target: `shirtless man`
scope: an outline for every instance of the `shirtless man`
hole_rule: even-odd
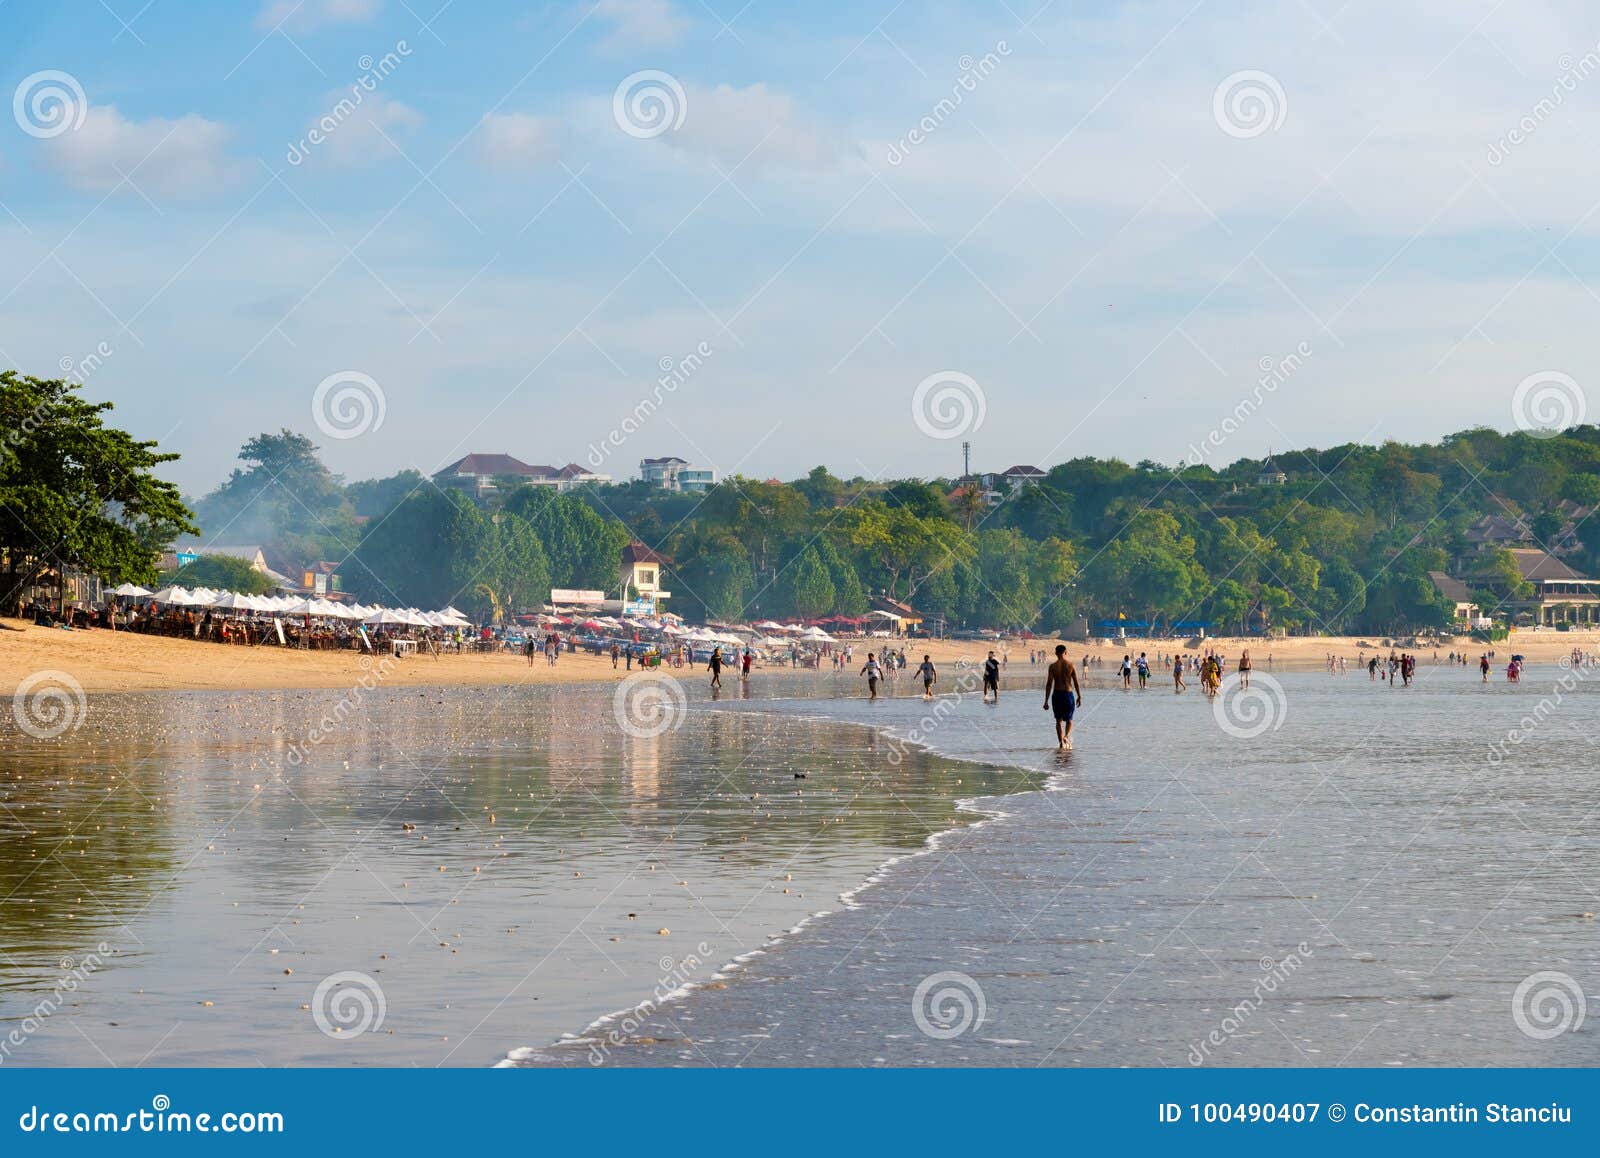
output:
[[[1057,645],[1055,650],[1056,660],[1049,666],[1046,679],[1044,708],[1053,712],[1059,748],[1070,748],[1073,717],[1076,709],[1081,703],[1081,687],[1076,669],[1072,663],[1066,659],[1064,645]]]

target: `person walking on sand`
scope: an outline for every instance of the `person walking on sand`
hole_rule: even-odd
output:
[[[998,704],[998,684],[1000,672],[1000,666],[996,660],[995,653],[991,649],[984,664],[983,674],[982,697],[983,702],[988,702],[991,691],[994,697],[994,703]]]
[[[610,653],[613,669],[615,670],[618,666],[620,655],[620,647],[614,640],[611,646]]]
[[[925,654],[923,662],[919,665],[918,672],[924,682],[924,700],[933,699],[932,686],[937,680],[937,674],[930,655]]]
[[[1141,652],[1135,664],[1140,689],[1146,689],[1150,671],[1148,659],[1145,652]]]
[[[1070,748],[1073,719],[1077,707],[1081,705],[1081,687],[1075,666],[1065,657],[1065,645],[1058,645],[1055,650],[1056,660],[1048,667],[1045,688],[1044,710],[1052,710],[1059,749]]]
[[[1124,654],[1119,671],[1123,688],[1126,689],[1131,688],[1132,670],[1130,655]]]
[[[879,682],[882,677],[882,669],[879,664],[874,653],[869,652],[864,666],[860,673],[867,678],[869,690],[869,701],[875,701],[878,697],[878,688]]]
[[[708,662],[708,669],[711,674],[710,685],[712,689],[721,689],[720,675],[723,665],[723,660],[720,645],[713,650]]]

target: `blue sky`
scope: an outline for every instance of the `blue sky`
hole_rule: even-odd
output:
[[[468,451],[505,451],[532,462],[578,461],[647,405],[600,469],[626,477],[641,457],[670,454],[758,477],[793,477],[820,462],[845,475],[952,475],[967,437],[980,470],[1101,453],[1174,463],[1225,425],[1212,460],[1349,440],[1422,439],[1476,424],[1513,428],[1517,385],[1534,375],[1567,375],[1570,413],[1585,413],[1600,305],[1591,280],[1600,221],[1600,14],[1577,3],[1237,4],[747,4],[724,0],[611,0],[533,5],[431,0],[289,0],[217,5],[112,0],[0,7],[0,93],[16,98],[0,129],[0,364],[47,376],[69,365],[130,429],[183,453],[171,475],[192,493],[212,487],[253,432],[286,425],[316,436],[333,468],[353,478],[438,467]],[[320,382],[348,371],[383,401],[344,426],[313,409]],[[660,125],[636,118],[618,87],[646,69],[668,112]],[[920,423],[912,402],[930,376],[968,405]],[[692,372],[663,392],[659,369],[703,348]],[[1293,354],[1294,366],[1263,395],[1258,379]]]

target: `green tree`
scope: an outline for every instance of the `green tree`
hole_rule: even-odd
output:
[[[155,542],[174,534],[199,532],[176,487],[156,477],[155,469],[178,458],[103,422],[112,404],[87,402],[77,395],[78,384],[0,371],[0,546],[6,563],[5,585],[0,604],[14,614],[19,610],[23,592],[45,568],[78,567],[115,581],[151,582],[156,572]]]
[[[232,556],[213,554],[202,554],[191,563],[162,573],[157,580],[161,585],[178,584],[189,588],[204,587],[247,594],[264,594],[274,589],[274,584],[267,576],[255,570],[247,560]]]
[[[806,547],[793,565],[794,576],[792,584],[793,601],[796,610],[803,618],[818,618],[833,609],[835,598],[835,587],[827,567],[814,547]]]

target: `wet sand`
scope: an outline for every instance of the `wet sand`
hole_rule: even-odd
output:
[[[0,760],[0,1041],[17,1032],[0,1065],[489,1065],[682,984],[710,982],[716,969],[839,902],[878,866],[956,824],[955,799],[1033,782],[896,748],[860,728],[713,709],[696,680],[679,708],[662,715],[615,699],[611,685],[338,691],[89,695],[82,718],[53,740],[7,734]]]

